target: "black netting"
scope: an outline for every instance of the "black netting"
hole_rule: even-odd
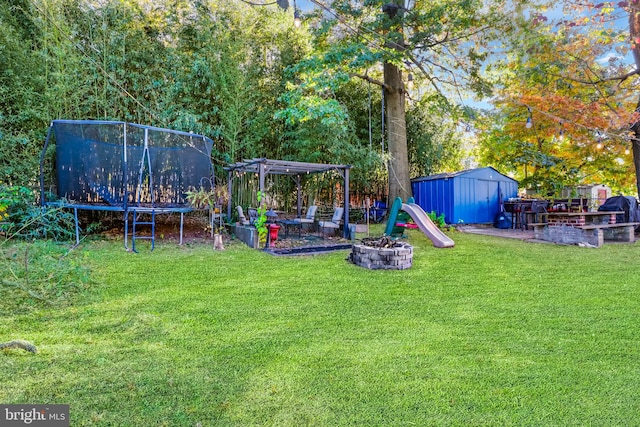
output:
[[[202,185],[206,187],[210,185],[208,178],[211,174],[211,164],[204,165],[200,160],[205,156],[209,159],[212,147],[203,144],[203,138],[194,135],[176,134],[167,133],[159,130],[149,130],[148,134],[151,169],[155,172],[152,175],[153,182],[152,189],[154,198],[170,205],[180,205],[186,203],[186,192],[191,189],[195,189]]]
[[[71,121],[53,121],[53,126],[56,148],[56,183],[50,188],[57,188],[57,195],[78,203],[97,203],[118,206],[127,203],[153,203],[157,206],[175,206],[184,205],[187,191],[203,186],[209,186],[212,169],[211,159],[212,141],[204,136],[170,130],[117,122]]]
[[[124,123],[102,123],[94,124],[63,122],[54,122],[53,127],[56,144],[56,163],[58,196],[81,203],[105,203],[111,205],[121,205],[125,197],[123,178],[124,174],[123,147]]]

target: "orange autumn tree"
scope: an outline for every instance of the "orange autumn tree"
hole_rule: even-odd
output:
[[[544,14],[522,14],[515,19],[519,29],[515,37],[505,41],[504,52],[508,52],[487,71],[493,73],[498,88],[494,102],[497,110],[482,127],[481,152],[483,160],[513,173],[522,185],[538,193],[557,193],[562,186],[583,183],[605,183],[620,191],[629,192],[638,187],[632,151],[640,153],[635,145],[632,125],[636,120],[638,99],[636,66],[629,67],[629,54],[636,46],[629,43],[629,26],[619,26],[620,16],[634,16],[635,7],[625,3],[599,3],[565,1],[562,15],[554,20],[552,16],[559,16],[557,9]]]

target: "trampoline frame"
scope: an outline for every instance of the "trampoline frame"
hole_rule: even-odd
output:
[[[40,201],[43,208],[49,207],[63,209],[73,209],[76,245],[80,244],[80,227],[78,215],[78,210],[113,212],[119,212],[123,213],[124,229],[124,246],[128,251],[129,223],[130,215],[145,213],[161,214],[180,213],[180,230],[179,245],[183,245],[184,214],[197,210],[187,205],[170,205],[156,204],[153,191],[149,191],[152,203],[144,203],[140,201],[145,166],[148,167],[149,181],[148,187],[152,188],[153,178],[149,154],[149,141],[148,134],[149,130],[171,133],[192,138],[201,138],[205,143],[209,142],[213,147],[213,141],[203,135],[131,123],[115,121],[68,120],[54,120],[50,124],[40,158]],[[86,125],[119,125],[124,126],[124,131],[122,143],[123,160],[122,203],[115,204],[87,203],[79,203],[62,199],[55,201],[47,201],[45,195],[45,186],[44,171],[46,153],[50,142],[53,129],[56,123]],[[137,184],[132,191],[128,190],[127,173],[127,126],[144,129],[144,144]],[[201,185],[203,178],[208,178],[213,187],[215,181],[211,159],[211,153],[209,149],[208,156],[210,176],[200,178],[197,185]],[[129,202],[129,198],[132,193],[135,198],[133,203]],[[135,248],[134,240],[136,236],[132,236],[132,242]]]

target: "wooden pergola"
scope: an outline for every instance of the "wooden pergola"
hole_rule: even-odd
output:
[[[302,208],[301,189],[301,178],[303,175],[323,173],[337,171],[343,178],[344,199],[343,234],[345,238],[349,238],[349,171],[352,165],[324,164],[299,162],[261,158],[255,158],[231,164],[224,168],[228,174],[228,188],[230,197],[232,194],[232,183],[234,172],[243,173],[254,173],[258,175],[259,181],[259,190],[264,194],[265,182],[265,177],[270,174],[277,175],[286,175],[291,176],[295,179],[297,190],[297,216],[301,217]],[[231,197],[229,201],[227,214],[230,219],[232,212],[232,202]]]

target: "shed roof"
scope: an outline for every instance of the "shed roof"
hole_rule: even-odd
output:
[[[412,182],[418,182],[434,180],[445,179],[449,179],[465,175],[483,173],[489,172],[493,172],[507,179],[512,181],[517,182],[516,180],[503,174],[494,168],[492,167],[485,167],[483,168],[467,169],[462,171],[442,173],[413,179]]]

